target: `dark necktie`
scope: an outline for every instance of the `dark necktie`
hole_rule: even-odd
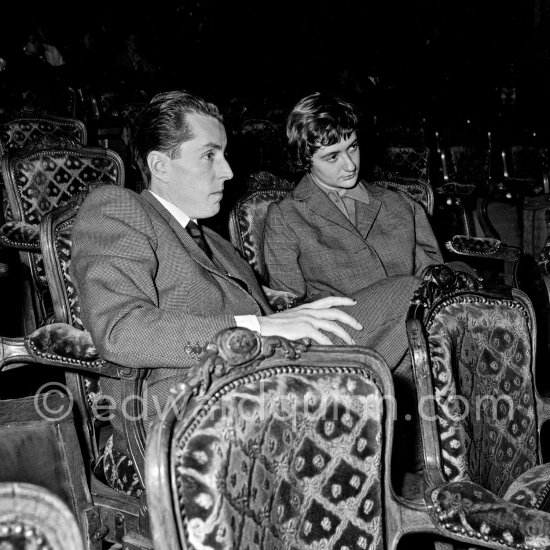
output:
[[[208,257],[212,260],[212,252],[204,237],[204,235],[201,227],[192,220],[189,220],[186,229],[190,235],[201,249],[203,250]]]
[[[204,237],[202,227],[197,224],[192,220],[190,220],[185,228],[197,244],[205,253],[209,258],[221,271],[226,272],[228,277],[241,286],[247,293],[252,294],[246,283],[238,278],[231,275],[213,258],[212,252]]]

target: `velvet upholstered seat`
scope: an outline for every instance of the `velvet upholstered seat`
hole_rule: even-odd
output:
[[[19,250],[24,280],[23,309],[24,316],[23,333],[27,333],[44,322],[50,313],[48,287],[40,252],[39,225],[43,216],[58,206],[64,204],[78,193],[87,190],[96,183],[122,185],[124,181],[124,166],[119,156],[114,152],[97,148],[79,147],[74,145],[8,152],[2,159],[2,172],[10,207],[11,217],[0,229],[0,244]]]
[[[429,485],[444,484],[446,496],[439,498],[440,514],[449,520],[449,528],[466,528],[480,536],[487,535],[509,543],[513,547],[537,547],[534,539],[529,542],[521,515],[515,516],[510,503],[522,504],[522,514],[541,505],[549,490],[550,467],[542,464],[540,434],[543,423],[550,417],[550,401],[539,396],[535,383],[536,324],[532,305],[524,292],[509,288],[507,294],[487,292],[481,282],[464,273],[456,272],[447,266],[434,266],[428,270],[424,282],[413,299],[407,322],[414,374],[419,402],[426,477]],[[543,531],[536,526],[529,526],[550,545],[550,514],[543,516]],[[512,524],[505,520],[514,517]]]
[[[245,329],[233,328],[221,332],[188,383],[174,389],[173,400],[153,428],[147,446],[146,481],[154,547],[172,549],[298,549],[395,548],[401,536],[410,533],[446,534],[446,538],[502,549],[506,544],[477,538],[447,528],[445,503],[452,493],[444,486],[426,488],[426,501],[396,497],[389,480],[389,464],[395,408],[391,373],[381,357],[368,349],[346,346],[309,346],[307,342],[291,342],[277,337],[263,338]],[[523,517],[530,526],[545,514],[528,509]]]

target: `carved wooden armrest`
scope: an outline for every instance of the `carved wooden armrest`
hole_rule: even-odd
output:
[[[100,372],[108,375],[116,372],[116,367],[107,362],[99,356],[89,333],[75,328],[65,323],[57,323],[41,327],[29,335],[19,338],[1,338],[1,355],[0,368],[11,364],[38,363],[78,370]]]
[[[21,250],[26,250],[40,252],[39,226],[32,225],[20,220],[14,220],[5,223],[0,228],[0,244],[8,248],[13,248]]]
[[[485,257],[490,258],[508,261],[517,261],[521,255],[521,250],[518,248],[502,244],[500,240],[492,238],[487,238],[473,237],[465,235],[454,235],[451,240],[446,242],[445,245],[448,250],[456,254],[467,256]]]
[[[503,544],[509,547],[525,550],[547,548],[550,544],[550,514],[538,510],[518,505],[502,499],[477,484],[465,481],[447,483],[427,489],[426,502],[434,525],[442,533],[470,543],[476,540],[496,544]]]
[[[262,288],[270,304],[275,311],[282,311],[304,303],[304,300],[299,298],[294,294],[290,292],[272,289],[266,286],[262,285]]]

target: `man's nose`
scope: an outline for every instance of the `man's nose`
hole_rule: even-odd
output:
[[[233,178],[233,173],[231,168],[227,160],[224,158],[222,162],[223,162],[223,164],[221,168],[221,175],[225,180],[229,180]]]

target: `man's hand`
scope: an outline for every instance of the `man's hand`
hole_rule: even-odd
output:
[[[362,326],[354,317],[334,307],[339,306],[351,306],[356,303],[353,299],[344,297],[326,297],[313,302],[301,305],[285,311],[258,318],[263,336],[270,336],[277,335],[293,340],[308,337],[319,344],[332,345],[330,338],[321,332],[321,330],[337,336],[347,344],[355,344],[354,340],[337,322],[343,323],[357,330],[362,330]]]

